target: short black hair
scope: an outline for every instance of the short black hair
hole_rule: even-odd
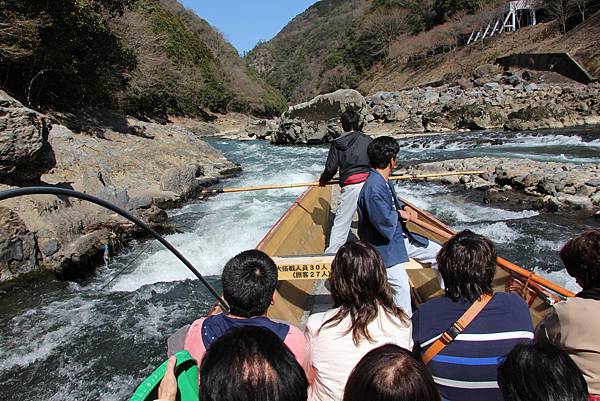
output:
[[[563,247],[560,252],[560,257],[567,270],[568,274],[576,279],[579,285],[585,290],[587,289],[600,288],[600,229],[595,229],[587,231],[568,241]]]
[[[277,283],[277,267],[273,260],[264,252],[257,250],[248,250],[238,254],[226,263],[222,275],[223,295],[229,306],[232,314],[242,317],[250,317],[263,315],[267,310],[271,302]]]
[[[308,382],[304,372],[292,353],[273,331],[260,327],[246,326],[232,329],[216,340],[207,351],[201,362],[199,378],[199,399],[203,401],[259,401],[263,400],[278,401],[306,401]]]
[[[446,295],[455,300],[463,298],[472,301],[476,300],[484,293],[492,294],[492,283],[496,270],[497,256],[494,244],[484,236],[476,234],[469,230],[464,230],[455,235],[443,245],[437,256],[438,269],[444,281]]]
[[[498,367],[498,383],[505,401],[587,401],[589,396],[586,382],[582,374],[576,365],[566,352],[546,341],[530,344],[517,344]]]
[[[356,111],[351,109],[342,113],[340,120],[341,120],[342,127],[345,132],[356,131],[362,131],[363,125],[361,122],[361,115]]]
[[[398,142],[394,138],[387,136],[376,137],[368,146],[367,151],[370,164],[374,168],[385,168],[389,164],[391,160],[397,156],[400,148]]]
[[[417,359],[408,351],[394,344],[387,344],[368,352],[353,369],[346,384],[342,401],[440,401],[441,397],[430,372],[423,362]]]

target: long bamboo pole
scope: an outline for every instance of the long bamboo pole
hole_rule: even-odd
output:
[[[241,192],[276,189],[282,189],[302,187],[319,186],[319,182],[304,182],[306,183],[286,184],[268,185],[249,187],[228,188],[214,189],[209,189],[202,191],[202,194],[211,194],[226,193]],[[419,179],[436,178],[450,176],[471,175],[482,174],[486,171],[453,171],[451,172],[421,174],[408,174],[388,177],[391,180],[404,180]],[[338,184],[340,180],[331,180],[326,185],[331,185]]]
[[[506,269],[514,272],[546,288],[566,297],[573,297],[575,294],[559,286],[552,282],[541,277],[506,260],[502,258],[498,257],[497,260],[498,265]],[[451,234],[446,231],[436,227],[419,219],[411,219],[410,221],[416,225],[424,229],[434,233],[440,236],[446,240],[450,239],[454,233]]]

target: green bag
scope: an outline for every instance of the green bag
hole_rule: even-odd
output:
[[[199,401],[198,378],[198,367],[195,360],[191,356],[188,351],[182,350],[175,354],[177,359],[175,373],[177,380],[179,393],[177,399],[183,401]],[[168,360],[163,363],[147,378],[139,385],[129,401],[152,401],[158,398],[158,388],[162,379],[165,374]]]

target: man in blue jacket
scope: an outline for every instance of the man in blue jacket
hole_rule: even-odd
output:
[[[397,154],[400,147],[394,138],[384,136],[374,139],[368,147],[367,152],[372,169],[360,193],[358,203],[359,224],[358,233],[361,239],[374,245],[381,255],[387,270],[389,283],[395,288],[394,302],[408,314],[412,313],[409,281],[404,265],[411,257],[425,263],[431,263],[433,268],[437,266],[435,258],[440,249],[440,245],[416,234],[411,234],[406,228],[405,222],[416,216],[416,212],[398,199],[393,186],[388,180],[397,165]]]

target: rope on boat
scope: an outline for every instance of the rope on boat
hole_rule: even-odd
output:
[[[170,251],[198,278],[225,310],[230,310],[227,304],[219,294],[194,266],[175,248],[157,232],[138,218],[126,211],[104,200],[97,197],[68,189],[48,186],[31,186],[0,191],[0,201],[12,198],[29,195],[51,195],[72,197],[87,201],[96,204],[112,211],[127,219],[140,227],[157,240]]]

